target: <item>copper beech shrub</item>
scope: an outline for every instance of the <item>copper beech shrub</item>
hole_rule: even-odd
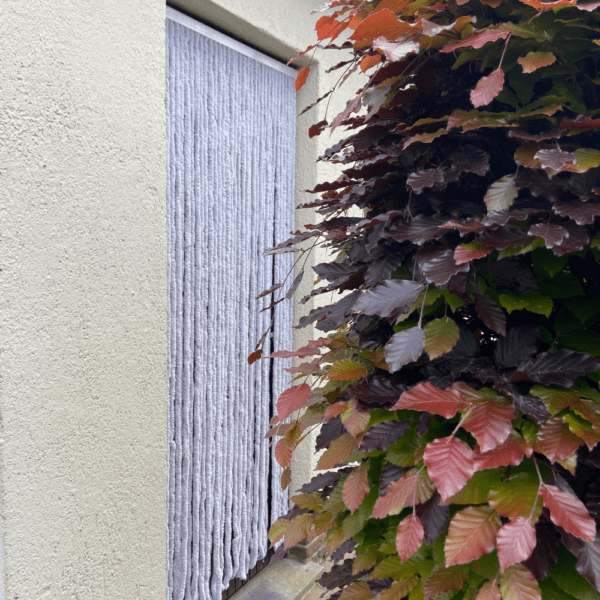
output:
[[[283,472],[282,486],[289,486],[291,454],[303,438],[319,424],[317,475],[291,497],[296,506],[270,528],[273,542],[283,541],[280,553],[307,538],[322,534],[335,566],[319,582],[341,600],[451,600],[600,600],[600,446],[600,237],[595,226],[600,212],[600,2],[517,0],[337,0],[325,6],[316,27],[319,49],[346,51],[339,66],[340,84],[350,72],[363,70],[365,85],[359,91],[331,90],[349,96],[345,111],[310,128],[311,137],[341,127],[347,136],[318,159],[339,165],[340,178],[317,185],[311,204],[323,218],[270,251],[293,251],[301,241],[333,250],[336,260],[315,266],[317,282],[310,296],[326,293],[334,302],[311,311],[298,325],[314,324],[324,335],[297,351],[270,355],[300,357],[292,387],[280,396],[270,431]],[[308,66],[298,75],[298,89],[310,75]],[[249,361],[263,357],[260,343]],[[349,216],[349,208],[360,209],[361,217]]]

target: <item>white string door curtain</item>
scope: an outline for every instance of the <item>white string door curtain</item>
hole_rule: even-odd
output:
[[[166,71],[167,157],[169,340],[168,571],[167,600],[218,600],[232,578],[242,578],[267,554],[269,524],[287,511],[287,493],[280,491],[280,471],[265,435],[276,398],[289,384],[284,361],[261,360],[249,367],[246,358],[274,318],[274,328],[267,350],[291,349],[292,309],[287,301],[261,313],[270,298],[255,299],[258,294],[284,279],[293,264],[291,254],[263,257],[264,250],[286,239],[294,225],[295,92],[293,71],[169,8],[166,32]]]

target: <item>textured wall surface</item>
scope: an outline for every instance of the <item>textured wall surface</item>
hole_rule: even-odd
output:
[[[0,9],[2,94],[0,98],[0,266],[1,430],[2,520],[4,537],[5,597],[10,600],[164,600],[166,584],[165,557],[167,384],[167,294],[166,279],[164,2],[160,0],[30,0],[1,0]]]
[[[246,357],[274,317],[273,337],[265,345],[265,354],[292,346],[292,308],[289,302],[279,304],[271,311],[259,312],[272,298],[255,299],[258,294],[285,278],[294,263],[291,253],[264,258],[264,249],[286,239],[294,224],[295,79],[206,37],[181,24],[167,20],[167,169],[169,321],[169,421],[168,584],[167,599],[218,600],[232,578],[243,578],[268,551],[268,525],[287,510],[287,495],[279,485],[281,471],[264,436],[270,417],[271,401],[287,387],[290,376],[283,371],[286,361],[261,361],[249,367]]]

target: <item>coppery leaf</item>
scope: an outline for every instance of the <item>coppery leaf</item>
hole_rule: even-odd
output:
[[[488,247],[483,244],[475,242],[468,243],[457,246],[454,253],[454,259],[457,265],[469,262],[473,260],[485,257],[493,251],[493,248]]]
[[[312,390],[309,385],[305,383],[298,386],[294,386],[283,392],[279,397],[277,404],[277,410],[279,418],[282,421],[286,419],[289,415],[302,407],[308,399]]]
[[[396,547],[398,554],[403,562],[407,560],[418,550],[424,538],[424,531],[420,520],[413,512],[400,522],[397,529],[396,540]]]
[[[425,350],[432,360],[450,351],[455,346],[459,339],[460,335],[460,331],[454,320],[448,317],[432,320],[423,328],[425,336]]]
[[[509,600],[542,600],[541,592],[538,583],[530,571],[525,567],[521,565],[513,565],[508,567],[502,576],[500,586],[502,594],[502,598]]]
[[[500,519],[492,509],[486,506],[470,506],[456,513],[450,522],[444,548],[446,562],[446,566],[465,564],[477,559],[484,554],[491,552],[494,548],[497,534],[501,525]]]
[[[539,445],[548,458],[553,462],[564,460],[569,456],[583,444],[582,440],[570,431],[569,427],[559,418],[555,418],[549,420],[542,424],[537,437]]]
[[[510,433],[512,420],[517,416],[511,404],[490,401],[485,403],[474,406],[470,409],[470,417],[462,423],[462,427],[471,433],[477,440],[483,453],[487,452],[494,449],[506,441]]]
[[[504,79],[505,75],[502,68],[498,68],[489,75],[479,80],[474,90],[472,90],[470,95],[473,106],[477,108],[489,104],[502,90],[504,86]]]
[[[444,502],[460,490],[471,477],[475,471],[474,454],[470,447],[463,441],[451,436],[444,438],[439,438],[426,445],[423,459],[428,471],[438,490]]]
[[[501,39],[506,39],[509,33],[507,29],[492,28],[488,27],[482,30],[477,31],[465,38],[447,45],[440,49],[441,52],[451,52],[459,48],[470,47],[475,49],[479,49],[489,42],[494,42]]]
[[[531,73],[540,68],[551,65],[557,60],[555,55],[550,52],[541,52],[530,52],[523,57],[519,57],[517,61],[522,67],[524,73]]]
[[[350,474],[344,483],[342,493],[343,501],[350,511],[353,512],[358,509],[369,490],[368,475],[366,471],[361,467],[360,467]]]
[[[330,367],[327,376],[328,379],[334,381],[354,381],[362,378],[367,375],[368,371],[366,367],[355,361],[346,359],[342,359],[333,363]]]
[[[332,441],[328,449],[320,457],[315,468],[317,470],[321,470],[330,469],[341,463],[351,455],[357,448],[357,444],[355,438],[349,432],[337,439]]]
[[[545,506],[549,509],[552,522],[561,527],[566,531],[588,542],[593,542],[596,535],[596,526],[594,521],[589,515],[584,505],[577,497],[570,493],[562,490],[555,486],[549,485],[543,485],[539,493],[543,499]]]
[[[524,561],[530,557],[536,544],[536,538],[534,525],[529,519],[520,517],[513,521],[502,526],[498,533],[496,542],[498,550],[498,557],[501,570],[504,570],[511,565]]]
[[[424,411],[434,414],[438,414],[446,418],[451,418],[456,415],[457,411],[468,407],[468,403],[462,397],[460,393],[455,390],[440,390],[428,382],[423,382],[403,393],[393,408],[395,410],[403,409]]]
[[[299,71],[295,83],[295,88],[298,92],[305,84],[307,80],[308,75],[310,71],[310,66],[307,66]]]
[[[516,466],[520,464],[524,456],[531,456],[533,449],[521,438],[515,435],[511,434],[503,444],[491,451],[486,453],[481,453],[477,451],[474,456],[475,470],[479,471],[484,469],[495,468],[501,466],[507,466],[511,465]]]
[[[389,484],[386,495],[378,498],[375,504],[372,518],[383,518],[389,515],[397,514],[401,512],[403,508],[413,505],[413,498],[416,504],[420,504],[425,502],[431,498],[435,490],[435,486],[425,471],[416,469],[413,469],[405,476]]]
[[[483,584],[478,593],[475,600],[501,600],[501,592],[497,585],[495,580],[491,580]]]

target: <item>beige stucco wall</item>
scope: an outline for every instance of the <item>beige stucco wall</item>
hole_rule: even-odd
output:
[[[160,0],[0,0],[0,70],[2,78],[0,101],[0,237],[1,459],[5,592],[6,600],[164,600],[165,581],[166,433],[167,402],[164,57],[164,2]]]
[[[165,199],[164,0],[0,0],[0,70],[3,84],[0,99],[0,427],[0,523],[4,560],[0,562],[0,596],[12,600],[96,599],[163,600],[165,592],[166,431],[167,419],[167,319]],[[286,61],[314,41],[314,23],[319,15],[308,14],[323,0],[177,0],[174,4],[266,52]],[[325,103],[298,120],[297,161],[297,201],[307,201],[302,191],[331,175],[313,160],[333,141],[326,137],[308,140],[307,127],[324,117]],[[330,62],[315,61],[311,78],[298,97],[298,111],[324,93],[339,76],[324,73]],[[295,460],[293,489],[311,476],[312,448],[309,443]],[[344,101],[340,96],[331,102],[329,119],[339,112]],[[298,298],[311,287],[314,274],[310,268]],[[307,329],[296,334],[297,347],[314,333]],[[298,225],[315,218],[305,210],[298,214]],[[296,318],[312,304],[297,307]]]

